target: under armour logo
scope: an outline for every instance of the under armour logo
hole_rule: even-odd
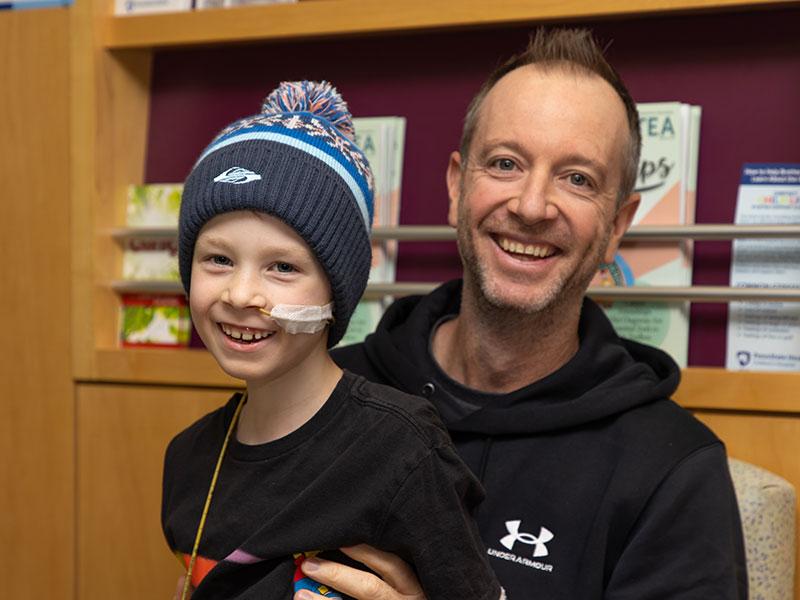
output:
[[[260,175],[247,169],[240,167],[231,167],[213,179],[214,182],[223,183],[242,184],[263,179]]]
[[[544,527],[540,527],[539,537],[537,537],[529,533],[520,533],[519,528],[521,524],[521,520],[505,521],[508,534],[501,539],[500,543],[509,550],[512,550],[515,542],[520,542],[526,544],[535,546],[533,554],[534,557],[542,557],[547,556],[549,552],[545,544],[555,538],[554,534]]]

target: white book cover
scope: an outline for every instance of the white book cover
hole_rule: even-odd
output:
[[[229,8],[241,6],[257,5],[280,4],[288,4],[295,3],[299,0],[222,0],[225,8]]]
[[[765,302],[730,302],[729,309],[727,339],[726,368],[731,370],[782,371],[800,371],[800,303]],[[737,197],[735,223],[755,225],[766,224],[800,224],[800,164],[772,163],[752,163],[744,165]],[[800,239],[743,239],[734,241],[729,284],[733,287],[776,288],[800,288]]]
[[[192,9],[192,0],[115,0],[115,14],[119,16],[161,13],[168,12],[173,12],[188,11]]]
[[[131,227],[175,227],[177,236],[177,229],[181,198],[183,188],[182,184],[144,184],[146,185],[128,185],[126,209],[126,226]]]
[[[142,281],[152,280],[167,281],[180,281],[179,271],[177,239],[173,238],[131,238],[125,241],[122,261],[123,279]]]
[[[678,225],[694,223],[701,108],[678,102],[638,103],[642,148],[635,190],[641,194],[641,201],[632,225]],[[624,242],[615,257],[614,263],[602,269],[592,284],[602,286],[690,286],[692,276],[692,242]],[[689,302],[612,302],[605,307],[610,319],[621,336],[659,347],[669,353],[681,367],[686,366],[688,358]]]
[[[224,8],[225,6],[225,0],[195,0],[194,5],[195,10],[202,10]]]

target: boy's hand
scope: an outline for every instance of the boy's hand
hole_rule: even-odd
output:
[[[182,597],[183,590],[185,583],[185,575],[181,575],[178,579],[176,589],[173,600],[181,600],[181,595]],[[194,589],[190,585],[189,590],[187,597],[187,600],[190,599]]]
[[[301,567],[306,575],[316,581],[359,600],[426,600],[422,589],[410,566],[395,555],[379,550],[364,544],[346,548],[340,548],[342,552],[365,565],[381,577],[334,562],[315,558],[304,561]],[[294,595],[294,600],[325,600],[324,597],[307,591],[301,591]]]

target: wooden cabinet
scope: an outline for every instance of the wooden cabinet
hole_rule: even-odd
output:
[[[70,598],[74,582],[74,417],[70,357],[69,252],[70,246],[68,189],[69,175],[69,44],[67,11],[60,9],[29,11],[0,10],[0,213],[0,246],[4,260],[0,282],[0,383],[0,537],[4,559],[0,563],[0,596],[7,598]]]
[[[181,568],[167,546],[160,527],[160,509],[163,457],[168,442],[174,435],[205,414],[223,404],[231,394],[227,390],[162,388],[155,386],[79,385],[77,391],[77,419],[80,424],[77,436],[78,559],[77,564],[78,597],[82,600],[112,598],[169,598],[175,587]]]

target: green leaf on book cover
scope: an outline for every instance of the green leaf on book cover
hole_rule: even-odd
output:
[[[129,306],[124,309],[123,330],[123,337],[128,338],[132,333],[144,330],[152,321],[154,317],[154,311],[152,307],[142,306]]]

